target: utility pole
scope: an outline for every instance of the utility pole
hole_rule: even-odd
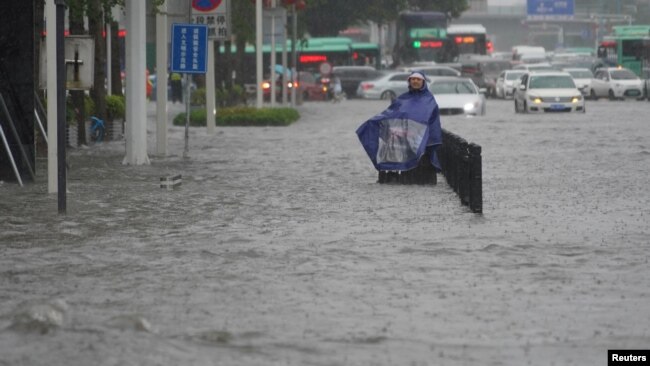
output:
[[[56,10],[56,44],[57,106],[57,154],[58,210],[59,214],[66,214],[66,155],[66,106],[65,99],[66,71],[64,41],[64,32],[65,0],[55,0]]]

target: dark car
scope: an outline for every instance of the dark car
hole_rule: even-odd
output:
[[[488,97],[496,97],[496,83],[499,76],[502,71],[511,69],[513,64],[508,60],[495,59],[490,57],[483,57],[463,62],[462,69],[463,76],[466,76],[471,78],[479,88],[484,88]]]
[[[309,72],[301,71],[297,74],[299,78],[298,83],[298,91],[303,100],[327,100],[327,90],[323,88],[320,79],[311,73]],[[282,75],[276,73],[276,101],[282,101],[282,83],[281,85]],[[270,100],[271,88],[270,80],[266,79],[262,84],[264,100]],[[291,81],[287,81],[287,87],[288,85],[287,95],[290,96],[292,85]]]
[[[371,66],[335,66],[333,69],[333,75],[340,79],[343,91],[348,98],[357,97],[356,92],[361,81],[374,79],[382,74]]]

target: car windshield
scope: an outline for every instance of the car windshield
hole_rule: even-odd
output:
[[[441,81],[433,83],[430,87],[430,91],[435,95],[436,94],[476,94],[476,90],[472,83],[468,81]]]
[[[570,75],[574,78],[583,79],[592,78],[593,76],[593,74],[588,70],[571,70],[573,71],[568,71]]]
[[[520,78],[523,73],[523,72],[521,73],[507,73],[506,76],[506,80],[515,80]]]
[[[545,89],[568,88],[576,88],[573,80],[570,76],[554,75],[545,75],[543,76],[532,76],[529,85],[529,89]]]
[[[637,76],[632,72],[628,70],[613,70],[615,71],[611,71],[611,78],[615,80],[632,80],[637,78]]]

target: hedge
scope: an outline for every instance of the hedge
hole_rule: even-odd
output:
[[[250,107],[233,107],[231,108],[222,108],[218,110],[215,122],[217,126],[286,126],[298,120],[300,116],[296,110],[291,108],[264,108],[258,109]],[[191,110],[190,117],[190,126],[197,127],[206,126],[206,109]],[[186,113],[180,113],[173,119],[173,124],[177,126],[184,126],[186,119]]]

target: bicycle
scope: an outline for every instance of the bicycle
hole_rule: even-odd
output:
[[[105,124],[103,120],[92,115],[91,119],[90,136],[91,141],[98,142],[102,142],[105,134]]]

